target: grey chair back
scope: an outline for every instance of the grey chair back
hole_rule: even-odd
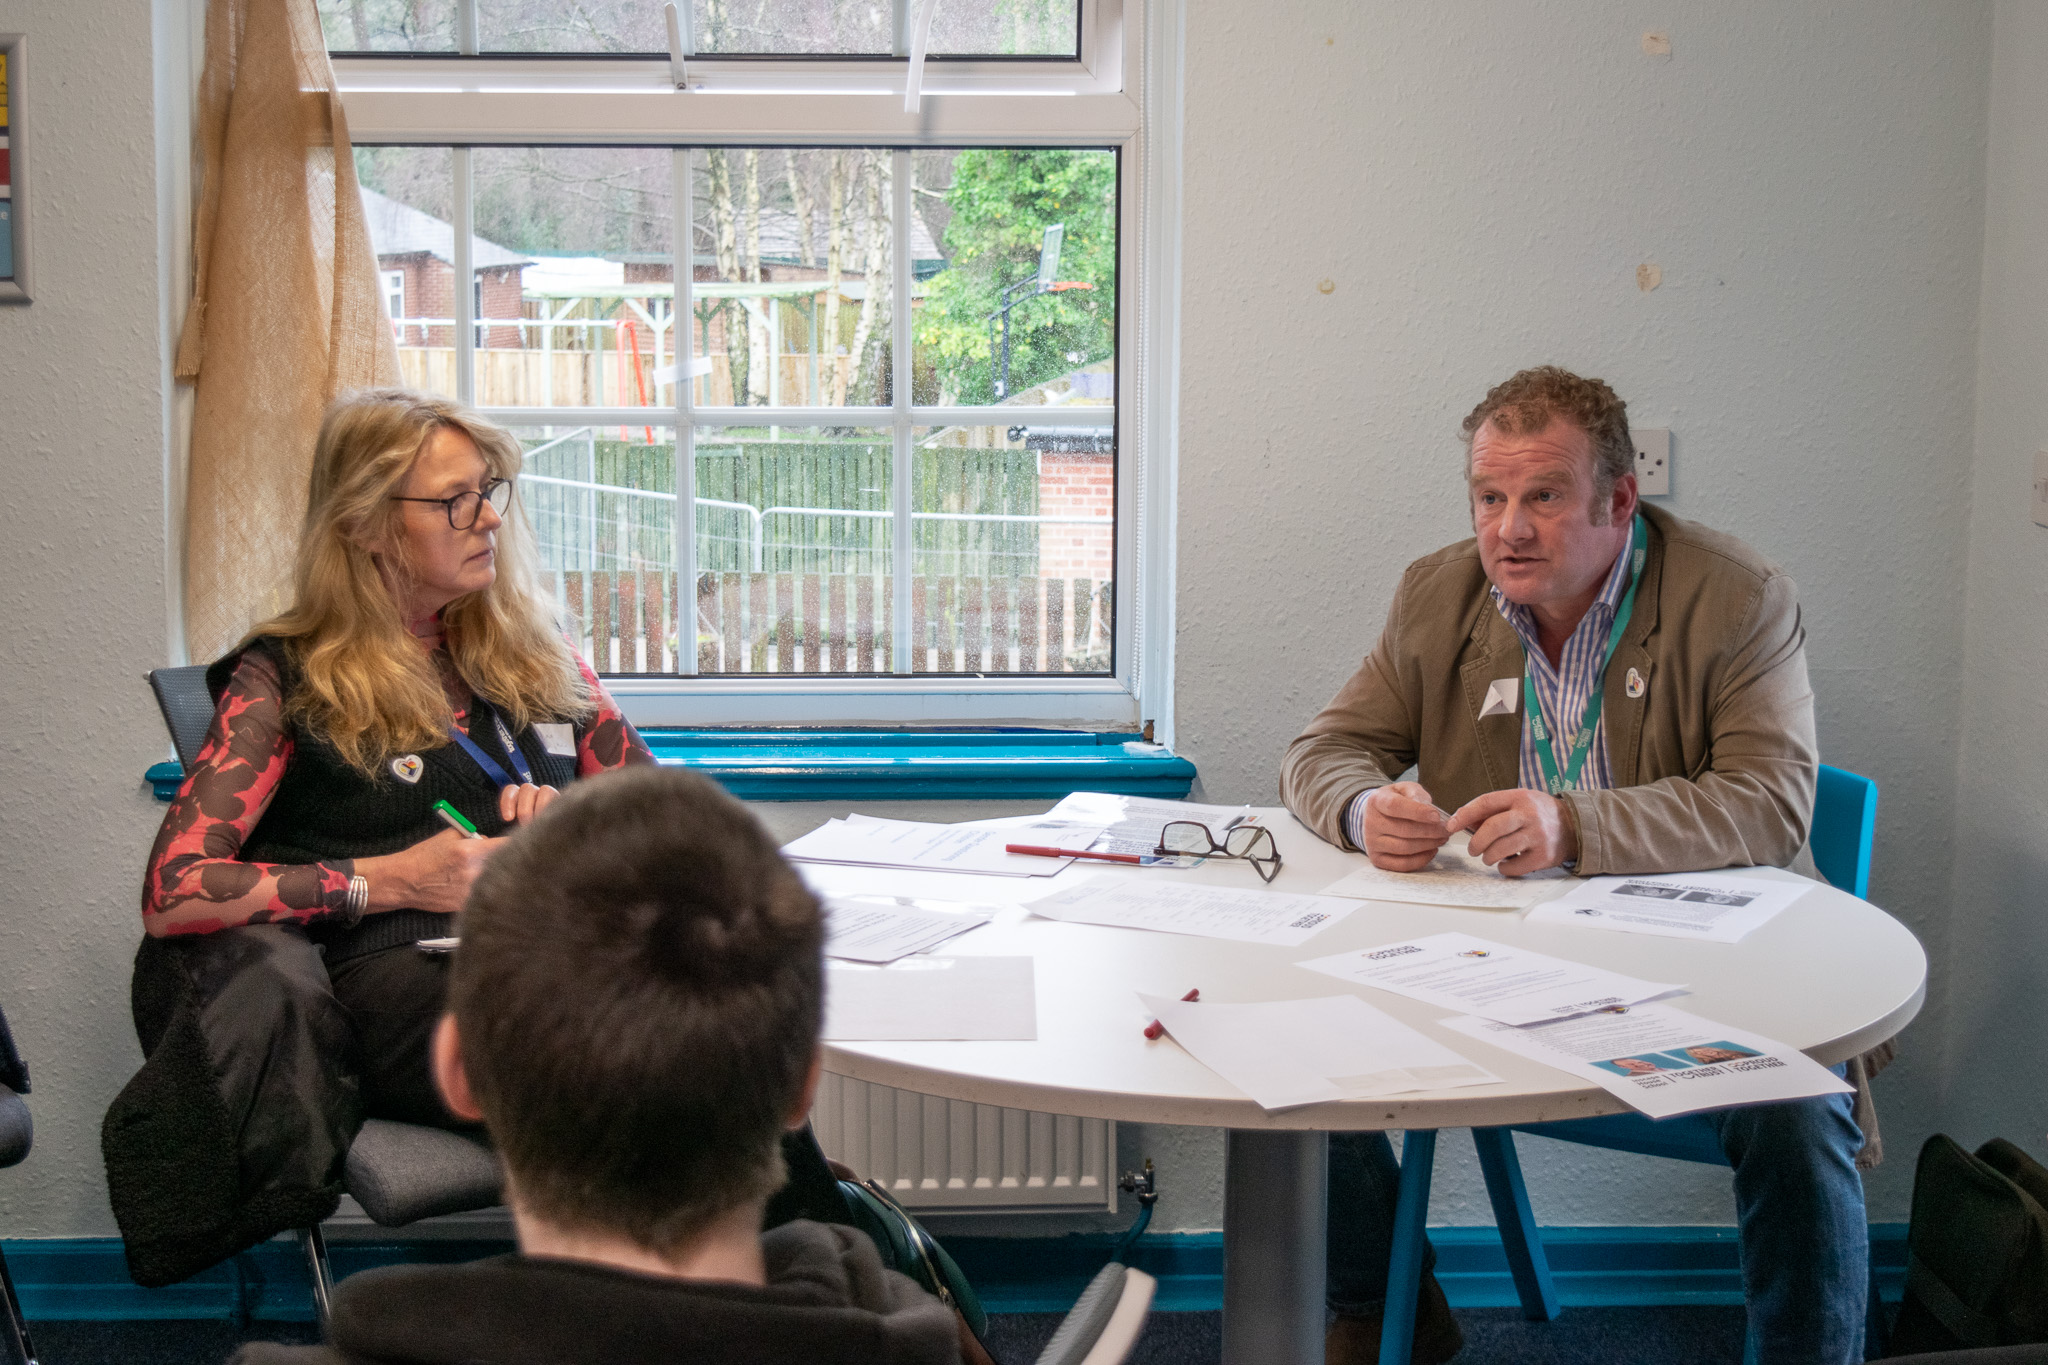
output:
[[[149,670],[147,679],[158,704],[180,762],[188,774],[193,770],[214,716],[216,707],[205,680],[206,665],[190,665]]]

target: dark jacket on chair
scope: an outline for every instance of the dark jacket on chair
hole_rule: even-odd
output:
[[[955,1314],[907,1278],[883,1267],[873,1245],[857,1230],[798,1221],[763,1234],[767,1287],[665,1279],[586,1263],[512,1256],[453,1266],[403,1266],[364,1272],[338,1286],[331,1323],[331,1346],[245,1345],[230,1365],[558,1365],[565,1361],[602,1361],[609,1365],[784,1365],[959,1365]]]

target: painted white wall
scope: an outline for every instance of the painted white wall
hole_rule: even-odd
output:
[[[1645,424],[1673,427],[1678,512],[1736,532],[1785,561],[1803,586],[1826,756],[1884,784],[1875,898],[1927,938],[1938,968],[1934,1004],[1879,1093],[1895,1158],[1877,1182],[1876,1215],[1900,1217],[1913,1147],[1951,1106],[2016,1137],[2041,1128],[2038,1100],[1991,1104],[1976,1080],[1940,1094],[1943,967],[1956,960],[1958,1048],[2036,1036],[2025,957],[2043,790],[2021,719],[2040,713],[2017,667],[2042,663],[2043,633],[2022,618],[2041,598],[2021,502],[2041,422],[2044,154],[2019,132],[2039,125],[2048,43],[2029,4],[2000,8],[1995,88],[1989,5],[1745,0],[1707,7],[1567,0],[1415,6],[1383,0],[1188,1],[1178,735],[1212,799],[1273,800],[1279,753],[1370,644],[1402,564],[1464,533],[1455,424],[1488,385],[1521,365],[1550,359],[1609,377]],[[0,561],[12,643],[0,665],[5,691],[0,995],[37,1070],[38,1153],[0,1181],[0,1224],[11,1237],[110,1233],[98,1158],[98,1118],[137,1060],[125,1007],[139,868],[159,814],[137,777],[166,747],[139,675],[166,658],[166,431],[158,170],[167,124],[154,116],[150,0],[0,0],[0,30],[31,31],[38,303],[0,314]],[[1725,1223],[1732,1211],[1716,1174],[1529,1143],[1525,1158],[1539,1215],[1550,1223]],[[1165,1180],[1158,1227],[1215,1227],[1220,1220],[1220,1143],[1203,1131],[1125,1126],[1124,1160],[1153,1154]],[[1477,1182],[1446,1155],[1437,1218],[1486,1221]],[[790,835],[835,808],[762,807]],[[1986,98],[1993,98],[1990,250],[1984,254]],[[1987,294],[1983,386],[1976,371],[1979,276]],[[1952,877],[1951,840],[1991,871]],[[1641,53],[1648,28],[1671,33],[1669,62]],[[965,818],[1011,808],[945,805],[926,818]],[[1665,271],[1656,292],[1635,288],[1644,261]],[[1960,966],[1964,952],[1998,958],[1995,974]]]
[[[156,96],[150,0],[0,0],[0,29],[30,35],[20,97],[35,302],[0,309],[0,605],[8,640],[0,659],[0,829],[0,998],[32,1070],[36,1148],[26,1164],[0,1177],[0,1226],[8,1237],[93,1235],[113,1232],[98,1156],[99,1117],[139,1060],[127,1005],[127,968],[138,937],[139,865],[162,814],[140,773],[169,752],[142,673],[166,661],[166,357],[161,315]]]
[[[2048,1096],[2031,1061],[2048,1045],[2048,1020],[2040,1006],[2048,983],[2048,846],[2042,837],[2048,826],[2048,529],[2033,524],[2028,506],[2036,452],[2048,448],[2048,147],[2041,138],[2048,116],[2048,7],[2023,1],[1997,5],[1991,83],[1986,229],[1970,542],[1952,923],[1948,941],[1950,997],[1945,1060],[1944,1125],[1970,1147],[1997,1135],[2041,1152],[2048,1121]]]
[[[1177,735],[1210,799],[1274,801],[1280,752],[1370,648],[1403,565],[1466,534],[1457,425],[1490,385],[1529,363],[1555,362],[1613,382],[1638,424],[1673,429],[1675,512],[1737,534],[1784,563],[1801,587],[1826,760],[1873,775],[1882,786],[1874,899],[1940,947],[1948,899],[1969,483],[1990,11],[1976,4],[1461,2],[1189,0]],[[1644,1159],[1615,1160],[1530,1141],[1525,1160],[1539,1217],[1562,1224],[1731,1222],[1725,1174]],[[1902,1218],[1912,1152],[1932,1121],[1941,1051],[1923,1022],[1878,1096],[1896,1156],[1874,1182],[1876,1215]],[[1438,1218],[1491,1221],[1469,1170],[1441,1181]],[[1669,60],[1644,54],[1645,30],[1669,33]],[[1637,288],[1642,263],[1661,266],[1661,287]]]

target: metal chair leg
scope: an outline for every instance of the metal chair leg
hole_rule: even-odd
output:
[[[324,1339],[329,1329],[332,1287],[324,1238],[316,1223],[300,1229],[298,1234],[308,1265],[316,1316]]]
[[[1472,1133],[1501,1239],[1525,1317],[1532,1321],[1549,1321],[1558,1318],[1561,1308],[1520,1169],[1511,1131],[1505,1128],[1474,1128]]]
[[[1400,1165],[1400,1178],[1379,1357],[1380,1365],[1407,1365],[1411,1357],[1430,1188],[1437,1135],[1436,1130],[1410,1130],[1404,1133]]]
[[[7,1268],[4,1252],[0,1252],[0,1359],[11,1365],[18,1361],[23,1365],[37,1365],[37,1359],[22,1310]]]

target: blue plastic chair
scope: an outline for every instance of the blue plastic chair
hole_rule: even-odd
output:
[[[1562,1311],[1522,1177],[1510,1127],[1473,1128],[1473,1137],[1509,1266],[1526,1318],[1552,1321]],[[1437,1132],[1412,1130],[1404,1135],[1400,1185],[1380,1356],[1383,1365],[1410,1360],[1417,1288],[1421,1271],[1428,1197]],[[1817,867],[1832,886],[1862,898],[1867,894],[1873,847],[1878,786],[1872,779],[1821,764],[1809,842]],[[1632,1113],[1512,1127],[1529,1134],[1613,1150],[1721,1166],[1728,1165],[1712,1126],[1694,1115],[1657,1121]],[[1873,1268],[1867,1319],[1867,1342],[1881,1354],[1884,1327]],[[1755,1365],[1754,1342],[1745,1347],[1745,1365]]]

